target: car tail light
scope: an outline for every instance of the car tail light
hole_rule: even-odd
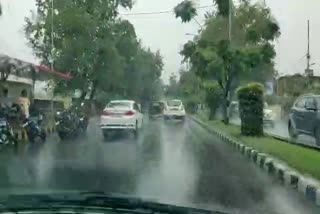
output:
[[[102,115],[105,116],[110,116],[111,114],[111,113],[107,111],[103,111]]]
[[[124,114],[127,116],[131,116],[135,114],[136,113],[132,111],[128,111]]]

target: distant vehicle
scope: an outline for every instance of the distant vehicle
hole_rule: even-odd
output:
[[[103,132],[104,138],[108,138],[110,132],[119,131],[131,131],[137,136],[139,131],[143,126],[143,116],[140,105],[134,101],[130,100],[117,100],[109,102],[105,108],[101,116],[101,120],[100,125]]]
[[[173,119],[184,120],[186,115],[185,109],[183,104],[181,100],[170,100],[166,102],[164,113],[164,119],[167,120]]]
[[[290,138],[294,140],[298,135],[303,134],[311,136],[316,139],[316,144],[320,147],[320,95],[307,94],[309,95],[304,95],[298,98],[293,105],[290,111],[289,118],[288,127]]]
[[[159,101],[154,101],[156,102],[151,102],[149,106],[149,118],[152,119],[162,117],[163,115],[164,110],[165,106],[165,102]]]
[[[275,124],[275,115],[272,109],[271,110],[266,102],[265,101],[264,106],[263,112],[264,116],[263,119],[264,125],[268,125],[272,127],[273,128]]]
[[[274,127],[275,121],[275,115],[272,109],[271,110],[266,102],[264,103],[263,116],[263,121],[264,125]],[[239,108],[239,103],[236,101],[232,101],[230,107],[230,117],[240,117]]]

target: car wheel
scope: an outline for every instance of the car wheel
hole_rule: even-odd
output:
[[[138,120],[137,122],[136,120],[136,123],[134,133],[134,137],[137,138],[139,134]]]
[[[63,140],[67,139],[67,134],[63,132],[58,132],[58,134],[61,140]]]
[[[185,116],[183,116],[182,119],[182,123],[186,122],[185,121]]]
[[[109,134],[107,130],[103,130],[103,136],[106,141],[109,137]]]
[[[320,146],[320,127],[317,127],[315,131],[314,136],[316,141],[316,145],[319,146]]]
[[[275,123],[273,122],[274,121],[270,122],[270,127],[273,129],[275,127]]]
[[[288,128],[290,140],[291,141],[297,140],[295,139],[298,137],[298,133],[297,132],[291,124],[290,122],[289,124],[289,128]]]

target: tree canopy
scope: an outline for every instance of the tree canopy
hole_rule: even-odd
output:
[[[36,0],[38,16],[36,19],[26,18],[27,23],[25,29],[27,37],[36,56],[40,59],[42,64],[50,66],[52,62],[55,70],[70,73],[74,78],[70,81],[61,81],[56,83],[55,89],[56,93],[73,93],[75,89],[81,89],[83,96],[90,95],[91,100],[95,97],[97,92],[102,93],[104,92],[110,96],[116,95],[123,96],[133,96],[138,99],[151,99],[151,93],[157,83],[158,84],[163,66],[162,58],[159,52],[153,52],[147,48],[144,48],[141,43],[137,38],[134,27],[130,22],[119,17],[118,8],[122,7],[130,9],[132,6],[132,0],[112,0],[108,1],[90,0],[85,0],[55,1],[53,10],[51,4],[51,0]],[[51,33],[53,27],[53,40]],[[144,80],[146,84],[141,84]]]
[[[181,52],[185,61],[190,61],[197,75],[204,80],[213,80],[217,82],[223,91],[225,109],[227,108],[230,91],[236,88],[241,81],[253,80],[255,78],[262,82],[273,76],[275,72],[274,63],[275,52],[273,42],[280,34],[280,29],[269,8],[257,3],[251,3],[248,1],[242,1],[236,5],[232,5],[233,10],[231,11],[232,25],[231,38],[229,38],[229,18],[226,16],[230,8],[228,3],[222,3],[227,1],[216,1],[218,12],[210,14],[207,18],[204,30],[200,34],[198,39],[185,44]],[[176,14],[179,18],[181,15]]]

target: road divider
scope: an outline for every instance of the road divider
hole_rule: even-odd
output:
[[[278,180],[285,186],[289,187],[296,190],[301,194],[308,200],[312,202],[318,206],[320,206],[320,182],[312,177],[306,176],[301,173],[297,170],[290,167],[286,164],[270,155],[260,152],[255,148],[247,145],[239,140],[237,140],[225,133],[221,131],[216,129],[204,122],[195,117],[191,116],[189,117],[201,126],[208,131],[218,137],[224,142],[229,144],[236,149],[235,150],[239,152],[259,166],[264,171]]]

